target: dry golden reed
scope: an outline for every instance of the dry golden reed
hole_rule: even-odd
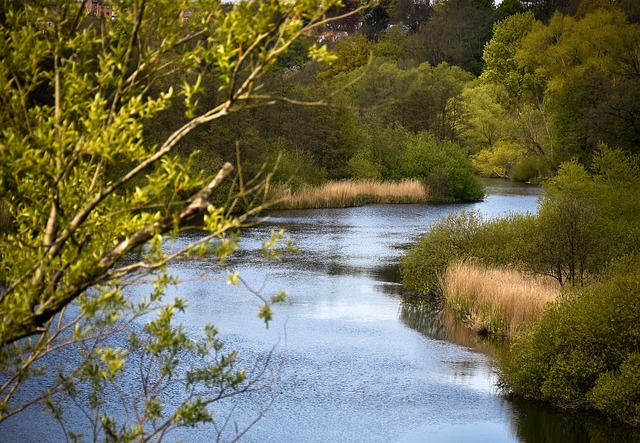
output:
[[[294,192],[287,188],[281,189],[278,198],[283,200],[276,207],[292,209],[341,207],[359,206],[366,204],[413,203],[423,203],[427,201],[427,194],[424,187],[420,181],[415,179],[399,181],[354,180],[330,181],[319,187],[304,187]]]
[[[443,279],[443,291],[447,306],[455,311],[474,328],[481,332],[505,335],[510,335],[520,330],[523,326],[539,317],[547,303],[554,301],[560,292],[560,287],[557,281],[551,277],[533,276],[515,270],[504,268],[489,268],[473,262],[460,262],[449,267]]]

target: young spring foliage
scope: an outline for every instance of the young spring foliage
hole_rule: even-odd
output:
[[[236,248],[235,232],[260,210],[269,179],[268,175],[249,182],[237,180],[226,203],[216,207],[209,203],[234,168],[230,163],[220,164],[218,175],[206,176],[194,167],[194,157],[184,158],[175,155],[176,146],[194,129],[247,107],[270,104],[279,97],[256,94],[263,76],[296,41],[326,24],[325,11],[340,6],[340,1],[246,1],[224,6],[219,0],[123,0],[103,5],[113,7],[114,18],[88,15],[84,3],[73,0],[27,1],[1,0],[0,12],[0,197],[4,222],[0,236],[0,421],[42,400],[56,419],[64,421],[60,399],[69,396],[92,418],[93,431],[109,439],[161,439],[170,428],[212,420],[207,405],[240,389],[245,373],[234,366],[234,353],[223,354],[214,328],[208,328],[202,341],[194,342],[174,320],[186,306],[185,300],[163,301],[165,287],[176,282],[166,273],[166,264],[179,257],[197,256],[219,267]],[[102,410],[106,388],[119,390],[118,380],[130,360],[157,369],[144,372],[140,394],[129,404],[124,422]],[[184,123],[155,143],[147,142],[145,129],[161,112],[179,103],[184,107]],[[174,248],[170,240],[204,213],[204,234],[192,243]],[[182,380],[185,391],[180,404],[171,411],[162,403],[162,388]],[[149,296],[131,300],[124,289],[147,276],[154,280]],[[68,347],[82,357],[69,366],[48,367],[54,354]],[[20,393],[23,381],[42,376],[41,390],[26,397]],[[201,363],[177,372],[178,365],[185,354],[201,355]],[[157,309],[157,316],[138,331],[136,320]],[[283,298],[264,299],[260,317],[270,319],[270,304]],[[309,53],[320,60],[331,57],[323,47],[314,47]],[[206,90],[203,75],[214,76],[217,90]],[[200,98],[213,94],[218,97],[209,108],[200,105]],[[133,334],[122,340],[122,333],[133,330]],[[110,338],[121,344],[112,348]],[[244,210],[237,212],[240,199]]]

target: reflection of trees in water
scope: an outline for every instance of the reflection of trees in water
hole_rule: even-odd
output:
[[[445,327],[443,303],[439,297],[434,296],[429,298],[413,297],[407,297],[402,299],[400,317],[401,321],[411,328],[428,337],[438,340],[446,340],[448,337]]]
[[[401,280],[401,276],[399,268],[399,264],[396,262],[392,262],[388,263],[384,263],[371,268],[368,273],[374,280],[382,282],[395,283],[399,284]]]
[[[511,425],[513,434],[523,443],[553,442],[573,443],[584,442],[640,442],[640,430],[615,422],[610,422],[603,416],[583,412],[567,412],[544,403],[516,398],[510,398],[509,403],[512,407]],[[435,295],[424,297],[402,297],[400,320],[409,327],[430,338],[437,340],[446,340],[484,353],[495,357],[502,350],[506,350],[505,342],[499,339],[494,343],[480,337],[456,319],[454,314],[444,309],[444,304],[441,297]]]
[[[462,346],[468,347],[495,357],[504,342],[500,339],[483,339],[475,332],[460,322],[451,311],[444,309],[444,303],[441,297],[436,294],[432,294],[422,297],[403,297],[400,316],[401,321],[411,328],[430,338],[438,340],[446,340]]]
[[[582,442],[625,442],[640,441],[640,429],[633,428],[619,423],[610,421],[604,416],[582,412],[567,412],[543,403],[516,398],[509,401],[513,408],[513,416],[511,420],[512,433],[517,436],[519,441],[526,443],[551,442],[575,443]]]

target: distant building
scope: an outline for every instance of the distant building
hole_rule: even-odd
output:
[[[333,31],[329,31],[331,32],[326,32],[321,35],[318,41],[320,43],[334,42],[338,40],[338,39],[345,38],[349,36],[348,32],[342,31],[335,32]]]
[[[84,4],[89,14],[97,16],[103,16],[109,19],[113,19],[114,15],[111,6],[104,4],[104,0],[85,0]]]

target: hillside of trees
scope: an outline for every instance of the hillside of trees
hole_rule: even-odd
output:
[[[640,6],[631,0],[539,1],[504,0],[497,8],[491,0],[384,1],[325,27],[305,43],[326,44],[334,59],[331,64],[312,61],[302,42],[292,47],[271,69],[259,94],[274,100],[275,106],[244,109],[225,121],[195,132],[181,144],[181,153],[203,152],[199,165],[213,171],[223,159],[233,158],[238,142],[246,172],[256,172],[264,162],[272,164],[281,156],[276,180],[288,181],[294,188],[303,184],[316,185],[330,179],[361,178],[384,179],[421,178],[443,200],[472,200],[482,197],[472,173],[529,182],[554,176],[562,162],[575,159],[588,168],[600,142],[637,154],[640,138],[640,69],[638,59]],[[183,123],[183,109],[177,106],[146,127],[151,138]],[[213,95],[198,97],[201,108],[217,104],[223,98]],[[213,82],[214,74],[202,68],[203,83]],[[300,107],[297,102],[318,103],[324,100],[326,105]],[[347,2],[346,9],[357,9],[359,2]],[[182,78],[168,78],[166,82],[181,82]]]

